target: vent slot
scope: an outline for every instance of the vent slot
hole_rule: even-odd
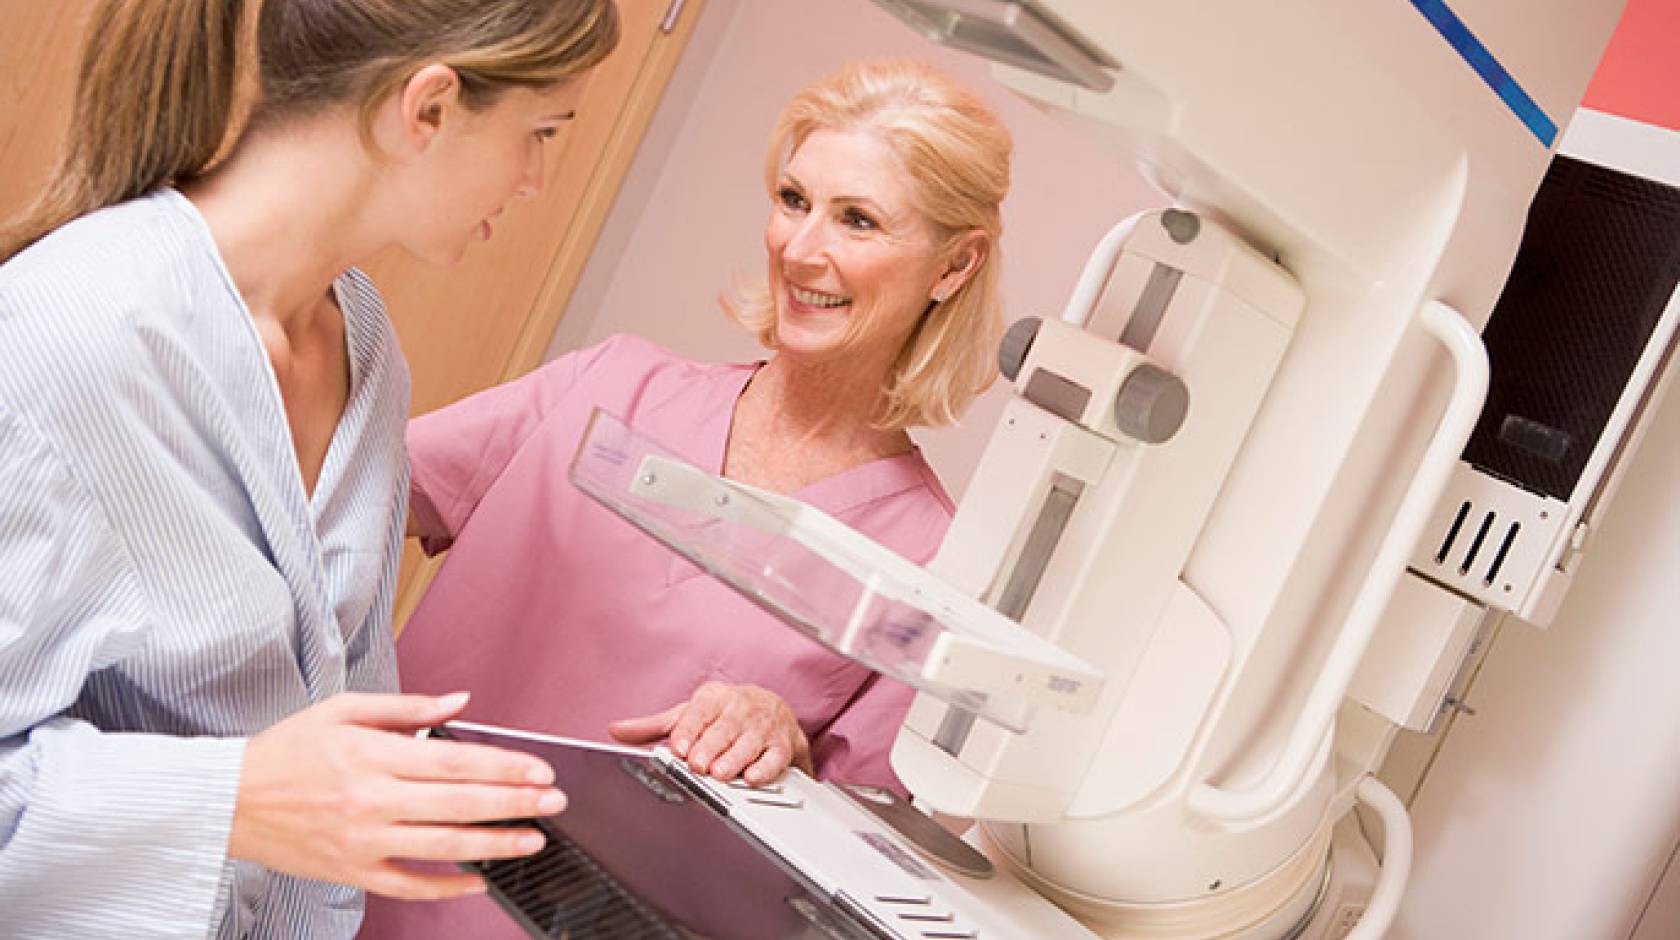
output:
[[[1517,522],[1512,522],[1509,527],[1505,536],[1483,580],[1484,586],[1491,586],[1494,582],[1521,528],[1521,524]]]
[[[1463,501],[1435,557],[1436,564],[1444,564],[1454,543],[1471,508],[1470,501]]]
[[[1469,571],[1486,538],[1496,518],[1496,514],[1490,510],[1485,516],[1458,570],[1461,576],[1466,575]]]
[[[621,885],[577,845],[563,835],[546,831],[547,843],[539,853],[518,859],[481,862],[474,865],[504,902],[544,936],[559,938],[597,938],[601,940],[638,940],[642,938],[681,938],[661,918]],[[528,821],[497,823],[498,827],[533,825]]]

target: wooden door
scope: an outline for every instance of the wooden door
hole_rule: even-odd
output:
[[[32,202],[54,163],[68,124],[85,15],[93,5],[92,0],[0,0],[0,219],[9,219]]]
[[[474,245],[462,263],[447,270],[431,269],[395,251],[371,259],[364,267],[380,287],[414,374],[412,414],[424,413],[525,372],[539,364],[671,72],[701,10],[703,0],[618,0],[623,29],[619,48],[592,75],[576,117],[548,147],[544,189],[537,199],[508,206],[491,243]],[[0,175],[0,217],[11,216],[32,200],[53,161],[67,122],[85,15],[95,0],[0,0]],[[435,570],[410,543],[406,551],[397,614],[399,630]]]

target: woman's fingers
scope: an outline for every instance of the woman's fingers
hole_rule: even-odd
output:
[[[347,695],[310,707],[257,734],[247,742],[227,854],[296,876],[358,886],[377,893],[408,898],[453,897],[482,887],[475,876],[404,868],[399,860],[466,861],[524,856],[541,848],[541,835],[529,829],[466,824],[552,815],[564,808],[564,796],[552,787],[553,769],[532,755],[502,749],[395,733],[388,729],[429,726],[460,712],[464,696],[433,699],[421,696]]]
[[[792,753],[790,748],[779,742],[771,742],[762,752],[740,775],[752,786],[762,786],[772,783],[781,776],[791,762]]]
[[[663,739],[668,736],[689,704],[684,702],[658,713],[620,720],[610,723],[608,728],[609,732],[615,739],[628,744],[646,744]]]
[[[404,823],[433,823],[460,824],[551,816],[562,812],[568,804],[565,795],[557,789],[536,787],[516,787],[473,784],[447,784],[398,781],[391,786],[390,803],[401,812],[396,821]]]
[[[809,749],[794,711],[774,692],[755,686],[708,682],[698,687],[690,700],[660,713],[614,722],[609,728],[614,737],[627,743],[647,743],[666,737],[672,751],[692,769],[728,781],[750,769],[749,782],[766,783],[776,779],[791,763],[810,770]]]
[[[695,735],[685,753],[677,748],[677,739],[674,734],[672,749],[685,758],[690,767],[700,773],[708,773],[716,759],[729,749],[744,731],[741,720],[725,712],[709,723]]]
[[[547,786],[554,782],[553,768],[536,756],[498,747],[435,739],[423,739],[383,734],[378,747],[381,766],[394,776],[407,780]]]
[[[797,729],[792,749],[793,753],[790,762],[792,766],[808,775],[815,777],[816,772],[812,758],[808,739],[804,736],[803,729]]]
[[[377,848],[381,857],[421,861],[458,862],[518,858],[534,854],[544,846],[547,838],[537,829],[472,826],[419,825],[392,826],[382,833]]]
[[[320,705],[325,717],[345,723],[384,730],[412,732],[437,725],[459,716],[468,703],[469,693],[458,692],[439,697],[405,694],[361,693],[340,693]]]
[[[726,734],[720,734],[717,739],[722,745],[720,752],[705,765],[705,772],[718,779],[726,781],[733,779],[764,754],[766,739],[764,732],[759,727],[748,727],[730,737]],[[701,749],[713,740],[710,728],[707,735],[696,748],[696,760],[700,757]],[[713,730],[719,726],[714,723]]]
[[[670,731],[669,736],[671,750],[679,757],[688,758],[697,741],[723,713],[728,696],[714,683],[707,683],[699,688],[691,699],[683,706],[680,715]]]
[[[479,875],[464,872],[424,872],[408,868],[400,864],[387,861],[373,865],[357,886],[375,894],[406,900],[445,900],[472,894],[485,893],[485,883]]]

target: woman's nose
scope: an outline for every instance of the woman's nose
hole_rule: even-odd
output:
[[[807,217],[793,232],[783,247],[782,254],[784,261],[790,264],[808,267],[823,264],[826,244],[819,220],[813,217]]]
[[[518,185],[515,191],[515,197],[522,199],[533,199],[540,195],[543,186],[544,164],[542,148],[538,147],[528,159]]]

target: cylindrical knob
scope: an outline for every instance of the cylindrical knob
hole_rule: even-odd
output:
[[[1163,227],[1173,241],[1179,244],[1187,244],[1195,239],[1200,232],[1201,224],[1199,217],[1192,212],[1179,209],[1168,209],[1162,213],[1160,220]]]
[[[1159,444],[1171,439],[1182,425],[1188,411],[1189,395],[1187,387],[1178,377],[1153,365],[1141,365],[1129,374],[1116,395],[1115,416],[1117,427],[1129,437],[1148,444]]]
[[[1015,381],[1030,351],[1041,325],[1041,319],[1036,317],[1026,317],[1017,321],[1010,326],[1002,339],[998,352],[998,364],[1001,374],[1010,382]]]

